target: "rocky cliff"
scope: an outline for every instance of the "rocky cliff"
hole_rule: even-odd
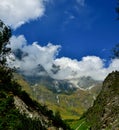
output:
[[[103,83],[102,89],[99,95],[95,101],[93,107],[92,107],[86,112],[84,116],[89,125],[91,130],[119,130],[119,72],[116,71],[109,74]]]

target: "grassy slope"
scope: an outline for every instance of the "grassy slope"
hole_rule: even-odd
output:
[[[23,79],[23,77],[15,73],[14,74],[14,78],[22,87],[22,89],[29,93],[31,96],[32,94],[32,89],[31,89],[29,84]]]
[[[2,129],[9,130],[27,130],[25,129],[32,130],[43,130],[50,129],[50,127],[53,127],[54,130],[57,129],[62,128],[65,130],[70,130],[70,127],[66,125],[64,121],[63,121],[58,113],[52,114],[54,113],[50,110],[48,110],[46,106],[43,106],[30,98],[28,94],[24,91],[21,90],[21,86],[15,81],[12,78],[11,72],[10,75],[6,68],[0,68],[0,109],[0,130],[4,130]],[[31,115],[35,115],[31,117]],[[24,88],[25,90],[25,87]],[[19,98],[16,98],[17,97]]]
[[[60,112],[63,119],[79,119],[79,118],[82,114],[84,112],[92,105],[94,98],[95,95],[96,97],[99,90],[100,89],[95,88],[89,91],[85,91],[79,90],[73,93],[68,95],[69,94],[58,94],[54,93],[46,88],[46,87],[42,85],[34,86],[30,87],[30,86],[21,76],[17,75],[15,75],[16,78],[18,82],[19,83],[23,86],[23,90],[27,91],[33,99],[35,99],[41,103],[46,105],[51,109],[55,111],[59,111]]]
[[[68,121],[68,123],[71,127],[73,130],[89,130],[89,126],[90,127],[84,119],[80,119],[82,120],[72,120]]]
[[[82,130],[86,129],[88,130],[89,125],[83,120],[79,120],[79,119],[84,112],[92,105],[94,99],[94,95],[96,97],[100,90],[100,87],[94,88],[93,89],[89,91],[85,91],[79,90],[69,95],[67,94],[56,94],[49,90],[44,86],[43,85],[33,86],[29,87],[31,86],[20,76],[18,75],[14,77],[16,77],[18,82],[23,86],[23,90],[27,91],[33,99],[37,100],[38,101],[42,104],[44,105],[44,104],[48,106],[48,108],[54,111],[59,111],[61,115],[62,118],[67,121],[73,130],[75,130],[77,128],[78,128],[77,130]],[[58,102],[59,99],[59,104]],[[84,122],[83,124],[81,123]],[[78,126],[81,125],[80,127]]]
[[[99,90],[94,90],[94,89],[90,91],[85,91],[79,90],[69,95],[67,94],[56,94],[47,89],[46,87],[42,86],[41,87],[40,85],[36,87],[35,93],[34,95],[36,99],[37,100],[42,103],[46,104],[49,108],[55,111],[59,111],[60,112],[63,119],[79,119],[82,114],[92,105],[94,98],[95,95],[96,97],[98,92],[95,92]]]

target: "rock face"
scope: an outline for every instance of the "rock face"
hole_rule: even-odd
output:
[[[91,127],[91,130],[119,130],[119,72],[115,71],[117,72],[113,72],[107,76],[107,77],[103,83],[103,85],[102,90],[97,98],[94,103],[93,107],[90,108],[85,114],[85,118]]]
[[[14,104],[17,109],[18,109],[20,113],[24,115],[24,113],[27,117],[32,119],[33,120],[38,119],[41,123],[42,127],[43,125],[45,129],[46,128],[49,130],[63,130],[63,128],[58,127],[60,128],[58,128],[54,126],[53,125],[51,122],[52,121],[48,119],[47,115],[44,116],[41,112],[34,109],[26,105],[24,101],[19,98],[18,96],[14,96]]]

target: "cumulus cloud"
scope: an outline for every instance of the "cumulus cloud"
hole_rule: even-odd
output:
[[[23,24],[27,22],[29,22],[29,20],[33,20],[38,18],[42,16],[44,14],[45,8],[44,2],[46,2],[49,0],[1,0],[0,3],[0,19],[1,19],[8,25],[15,29]]]
[[[73,60],[69,58],[63,57],[55,60],[55,64],[60,66],[60,71],[53,77],[57,77],[59,79],[67,79],[78,78],[84,76],[89,76],[96,80],[104,80],[105,77],[111,72],[117,70],[119,70],[119,59],[113,59],[110,64],[109,67],[106,68],[105,65],[105,61],[102,59],[96,56],[85,56],[87,57],[83,57],[80,61],[76,60]]]
[[[30,74],[28,75],[36,74],[36,76],[39,72],[37,70],[39,65],[41,65],[45,68],[48,73],[50,73],[50,71],[52,67],[52,65],[58,53],[59,48],[60,50],[60,45],[53,45],[50,43],[48,43],[48,45],[43,47],[37,44],[37,42],[35,42],[31,45],[28,45],[28,44],[24,36],[22,35],[21,35],[17,37],[15,36],[14,36],[10,39],[10,43],[11,43],[9,46],[15,54],[16,57],[14,59],[16,60],[11,64],[14,64],[15,67],[18,68],[24,72],[24,74]]]
[[[95,79],[98,80],[99,80],[103,79],[106,73],[102,73],[104,72],[103,71],[105,72],[105,70],[103,66],[104,63],[103,60],[98,57],[94,56],[85,56],[87,57],[83,57],[81,61],[75,60],[73,60],[69,58],[64,58],[66,57],[58,59],[55,60],[56,64],[61,66],[61,70],[58,75],[57,75],[59,79],[64,78],[76,78],[84,76],[90,76]],[[65,72],[64,76],[63,73],[63,72]],[[68,72],[68,76],[67,74]]]
[[[65,57],[57,58],[57,56],[61,47],[60,45],[54,45],[50,43],[47,43],[49,44],[45,46],[41,46],[36,42],[35,42],[31,45],[28,44],[24,36],[22,35],[21,35],[17,37],[15,36],[13,36],[10,41],[11,42],[10,47],[11,47],[13,52],[17,52],[21,51],[17,55],[14,53],[15,54],[14,59],[15,57],[15,61],[12,62],[12,66],[15,66],[19,68],[24,74],[29,75],[39,75],[46,74],[45,72],[44,74],[44,69],[47,73],[47,74],[51,76],[52,78],[62,80],[66,79],[79,78],[83,76],[91,76],[93,79],[98,80],[103,80],[107,75],[109,73],[115,70],[119,70],[119,59],[113,59],[108,67],[105,67],[105,61],[99,57],[95,56],[86,56],[84,57],[79,61],[75,59],[71,59],[67,57]],[[41,66],[43,67],[41,70]]]
[[[27,42],[23,35],[21,35],[17,37],[16,36],[12,36],[10,40],[10,46],[12,49],[14,51],[18,49],[22,49],[23,47],[27,45]]]

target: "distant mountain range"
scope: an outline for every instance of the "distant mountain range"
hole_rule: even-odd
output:
[[[79,79],[64,80],[60,80],[54,79],[47,75],[43,76],[24,76],[26,75],[21,76],[17,74],[15,76],[18,81],[23,87],[32,97],[33,98],[41,103],[46,105],[51,109],[55,111],[60,111],[61,114],[64,119],[76,119],[80,117],[88,108],[92,106],[93,102],[96,98],[101,89],[101,87],[102,83],[98,81],[93,80],[91,77],[83,77]],[[41,69],[44,73],[44,70],[42,66],[40,66]]]
[[[62,80],[54,78],[45,69],[41,64],[38,64],[36,68],[33,70],[29,72],[33,72],[31,74],[27,73],[20,68],[17,68],[18,75],[15,76],[18,81],[23,87],[31,96],[34,99],[40,102],[41,103],[46,105],[51,109],[55,111],[59,111],[60,112],[63,119],[78,119],[88,108],[92,106],[94,101],[99,93],[101,89],[102,83],[102,81],[97,81],[88,76],[86,78],[85,76],[78,78],[68,78],[62,79]],[[19,60],[23,59],[24,56],[27,55],[19,50],[13,53],[15,54],[18,60],[19,57]],[[51,70],[54,74],[58,72],[60,68],[54,64],[52,66],[52,70]]]
[[[46,86],[48,89],[56,93],[69,93],[73,92],[78,89],[86,90],[87,89],[91,89],[93,87],[97,86],[102,83],[102,81],[94,80],[92,77],[88,76],[75,76],[75,72],[74,71],[74,76],[70,77],[65,77],[61,78],[57,77],[57,75],[59,72],[61,68],[60,69],[60,65],[56,65],[55,63],[52,63],[49,68],[50,69],[45,69],[48,68],[44,66],[40,63],[35,64],[35,66],[29,63],[28,67],[20,64],[23,64],[25,62],[25,58],[29,55],[28,52],[26,52],[20,49],[15,49],[14,51],[13,49],[13,54],[16,61],[13,66],[14,66],[16,62],[16,68],[17,72],[21,74],[27,82],[29,82],[31,85],[38,84]],[[29,69],[30,65],[31,66],[30,71]],[[70,72],[70,67],[69,70]],[[64,74],[65,76],[65,71]],[[35,47],[37,47],[36,45]],[[35,60],[34,58],[33,60]],[[33,69],[32,67],[33,66]]]
[[[46,86],[48,89],[54,91],[52,92],[61,93],[70,93],[76,91],[78,89],[80,89],[85,90],[90,89],[101,84],[103,82],[101,81],[97,81],[88,76],[89,77],[84,77],[68,79],[60,80],[52,78],[47,72],[42,65],[38,65],[37,71],[40,72],[38,73],[42,75],[26,75],[21,71],[19,69],[19,73],[23,76],[26,81],[33,85],[36,84],[38,84]]]

